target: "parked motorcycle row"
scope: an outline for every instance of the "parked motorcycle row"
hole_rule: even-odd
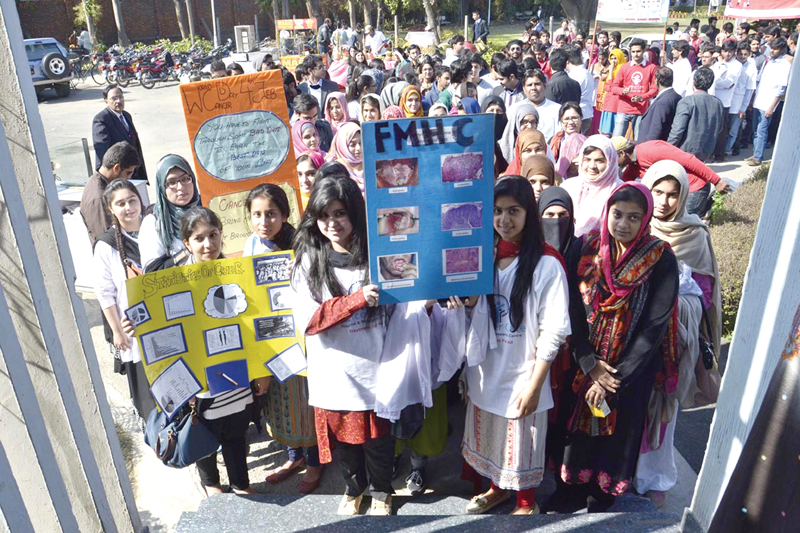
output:
[[[115,84],[125,88],[132,82],[137,82],[146,89],[152,89],[158,82],[178,81],[187,76],[191,82],[211,77],[209,73],[203,71],[204,67],[216,60],[229,56],[235,45],[230,38],[226,43],[208,52],[195,47],[185,52],[178,52],[156,46],[142,49],[125,48],[115,45],[104,52],[81,57],[73,62],[73,70],[75,77],[84,79],[90,76],[97,85]],[[82,71],[76,63],[86,65]]]

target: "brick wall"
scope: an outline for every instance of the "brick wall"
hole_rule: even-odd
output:
[[[161,38],[180,38],[180,33],[172,0],[120,0],[127,34],[132,41],[150,41]],[[81,0],[16,0],[24,36],[28,38],[41,37],[53,37],[65,44],[73,28],[73,6],[78,4]],[[215,0],[216,16],[220,20],[221,41],[233,37],[233,26],[238,25],[250,25],[254,23],[254,14],[259,16],[259,36],[274,35],[273,20],[260,11],[252,0]],[[103,13],[98,26],[99,37],[107,46],[116,43],[117,35],[111,0],[99,0]],[[196,35],[211,39],[206,27],[213,32],[210,0],[192,0]],[[188,33],[188,21],[183,3],[186,28]]]

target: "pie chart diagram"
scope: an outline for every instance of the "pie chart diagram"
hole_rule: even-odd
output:
[[[237,283],[221,285],[211,287],[204,302],[204,308],[207,315],[213,318],[231,318],[240,314],[246,310],[247,306],[246,298],[242,290]]]

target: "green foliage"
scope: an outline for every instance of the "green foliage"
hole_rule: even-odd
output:
[[[722,334],[728,337],[733,331],[742,294],[744,279],[755,237],[762,204],[765,196],[769,165],[761,165],[738,189],[719,200],[715,199],[715,204],[712,210],[712,223],[709,230],[719,266],[722,303]]]
[[[172,52],[188,52],[192,45],[190,37],[179,41],[172,41],[169,39],[160,39],[155,42],[155,46],[170,50]],[[201,37],[195,36],[195,46],[202,50],[202,52],[206,54],[210,52],[213,47],[211,42]],[[135,43],[134,46],[136,49],[143,48],[148,48],[151,46],[141,43]]]
[[[98,24],[102,16],[102,6],[95,0],[87,0],[84,2],[80,2],[72,8],[74,15],[74,22],[77,27],[87,27],[86,13],[87,11],[92,18],[96,26]],[[84,11],[84,4],[86,8]]]

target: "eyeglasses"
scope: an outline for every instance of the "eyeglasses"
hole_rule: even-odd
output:
[[[186,186],[193,182],[193,180],[190,175],[185,175],[181,177],[176,179],[166,180],[165,185],[169,189],[176,189],[179,185]]]
[[[538,125],[538,120],[534,118],[535,119],[522,119],[520,123],[521,128],[523,128],[527,126],[530,126],[534,128]]]
[[[581,122],[581,118],[577,117],[563,117],[561,120],[562,123],[576,123]]]

